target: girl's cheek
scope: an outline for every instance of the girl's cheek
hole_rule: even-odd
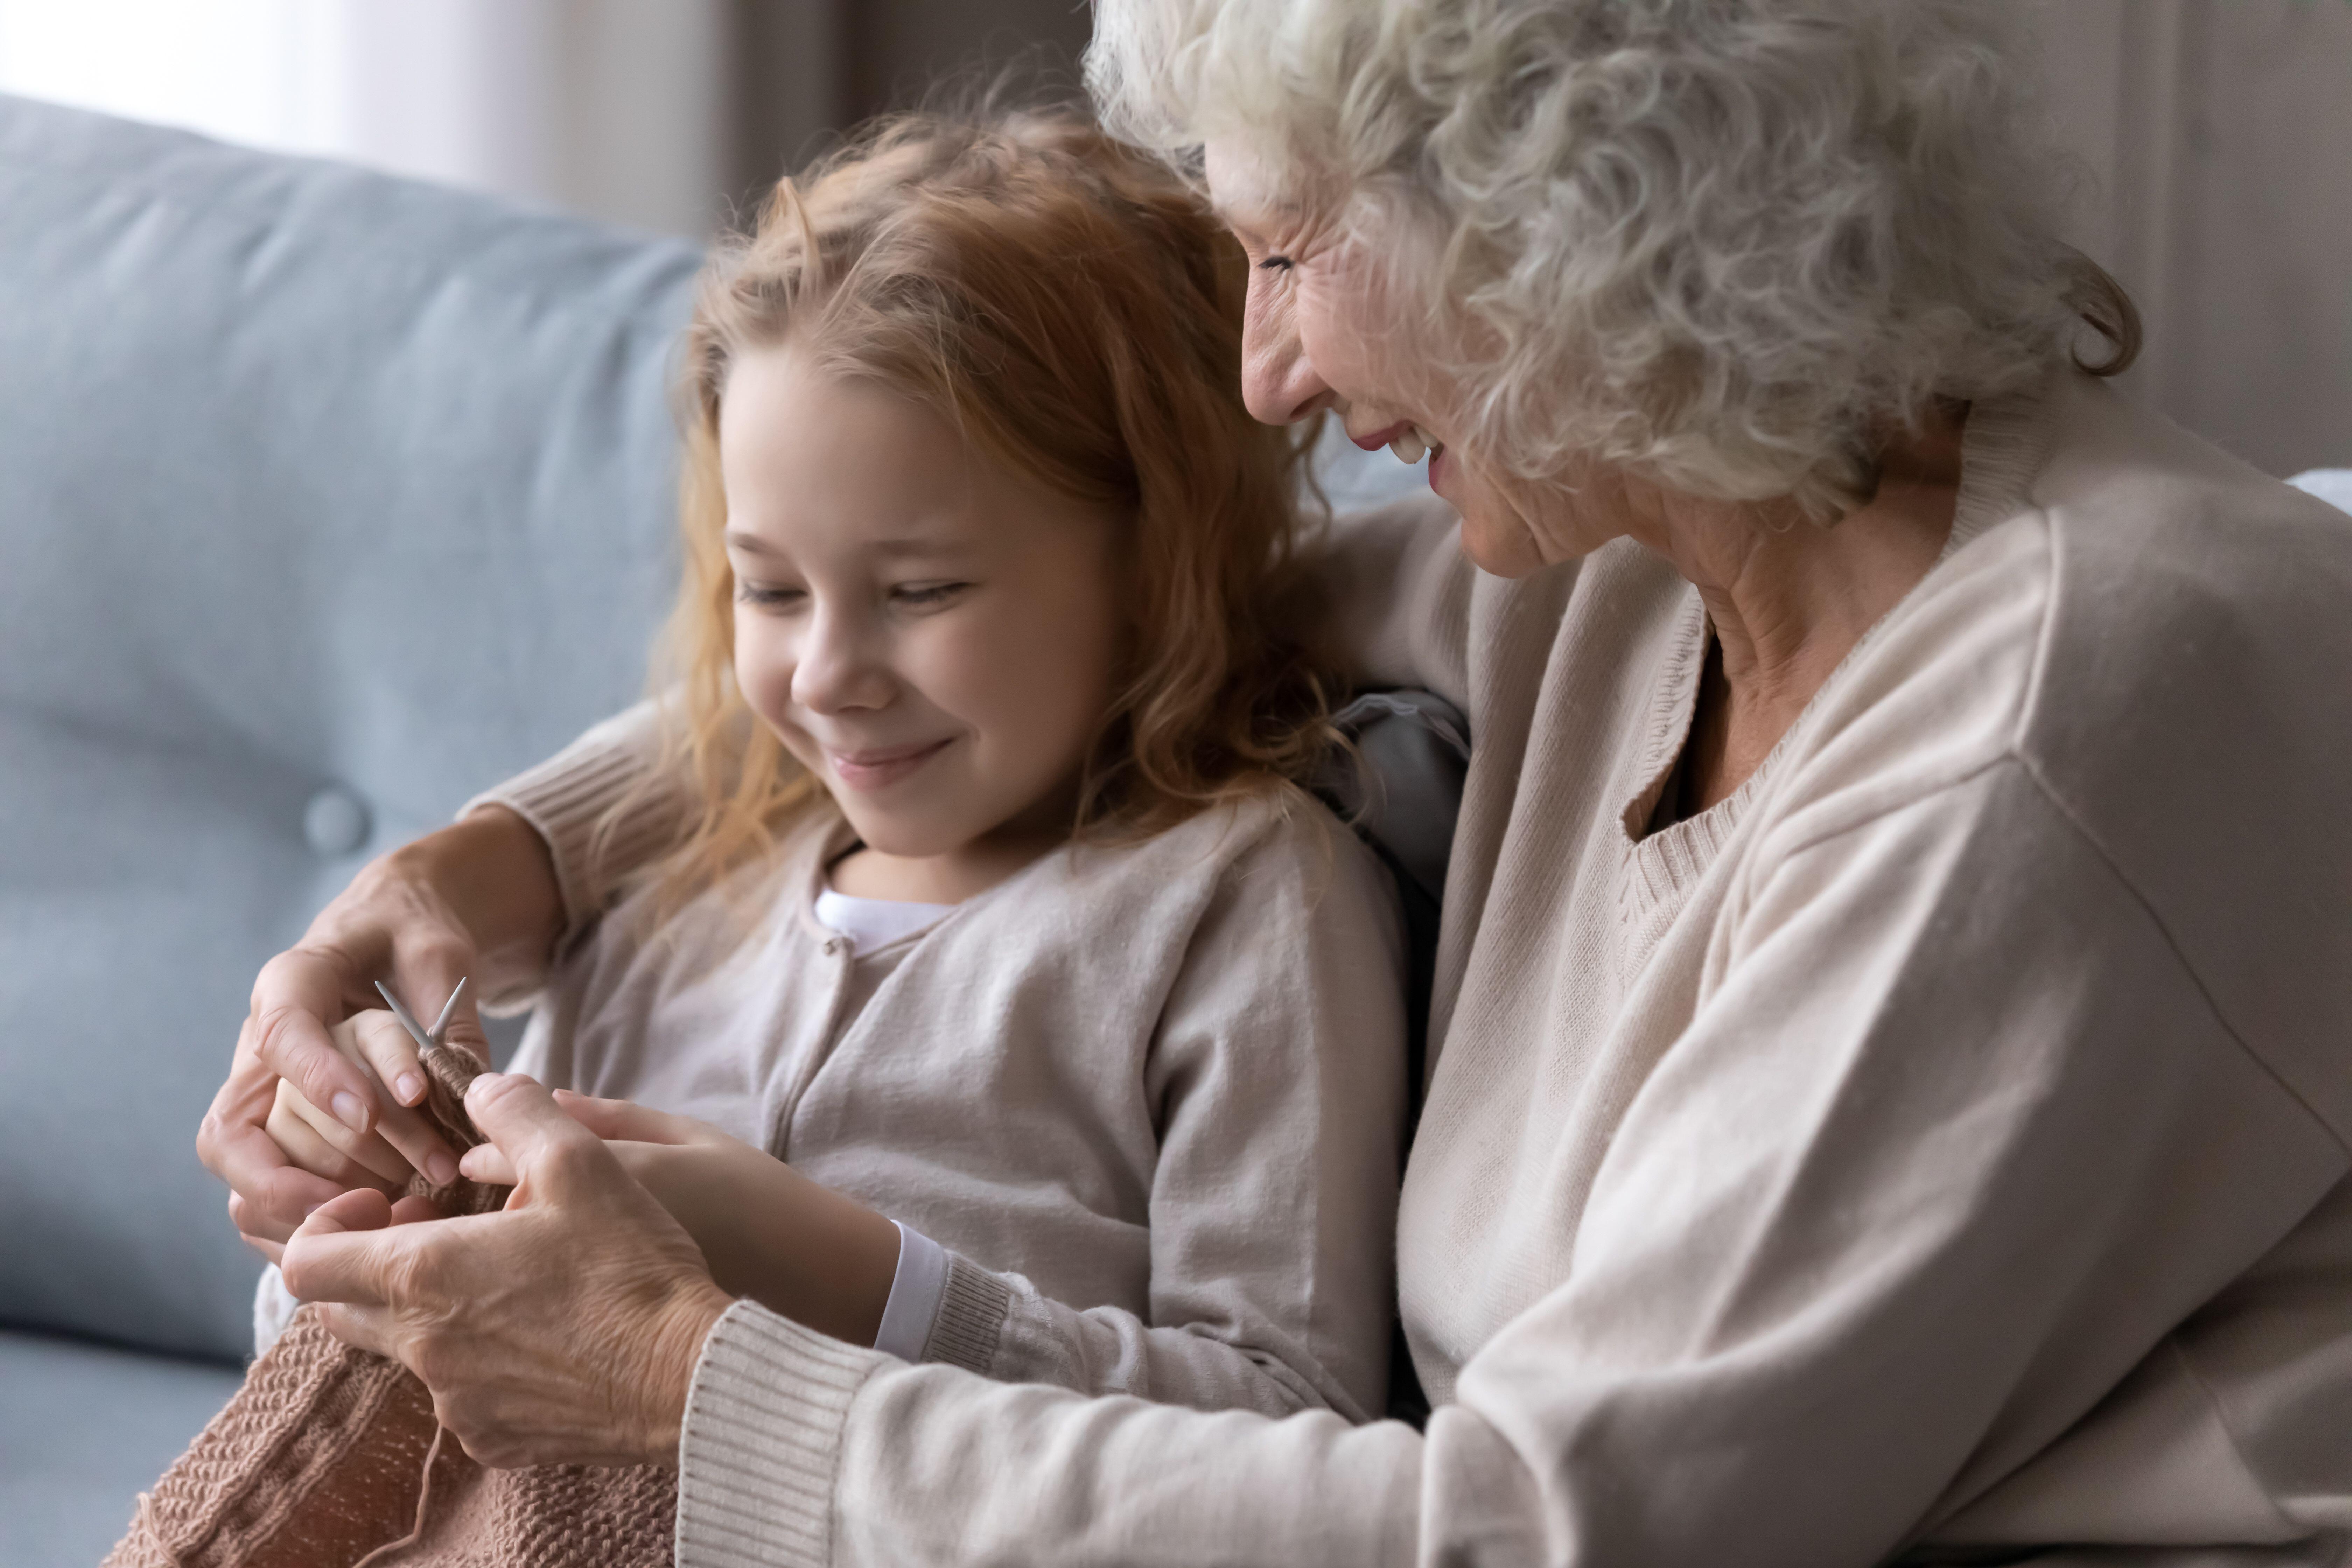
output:
[[[765,634],[756,624],[745,629],[739,621],[734,660],[737,683],[753,711],[773,727],[788,722],[793,670],[790,650],[780,637]]]

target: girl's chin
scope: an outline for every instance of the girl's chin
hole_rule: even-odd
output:
[[[877,809],[874,802],[835,795],[845,820],[862,846],[883,857],[902,860],[931,860],[954,854],[972,844],[985,830],[966,820],[950,820],[945,811],[937,816],[914,809]]]

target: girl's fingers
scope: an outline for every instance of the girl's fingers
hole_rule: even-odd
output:
[[[390,1223],[394,1226],[415,1222],[442,1219],[447,1217],[431,1200],[421,1196],[404,1195],[398,1198],[393,1205],[390,1215]]]
[[[338,1046],[365,1064],[383,1082],[395,1085],[394,1101],[381,1113],[377,1131],[412,1169],[422,1171],[437,1185],[455,1179],[457,1169],[456,1153],[422,1114],[411,1108],[425,1098],[423,1070],[412,1039],[390,1012],[377,1009],[358,1013],[333,1030]],[[414,1078],[416,1086],[414,1097],[397,1087],[404,1078]]]
[[[690,1118],[660,1111],[627,1100],[595,1099],[560,1089],[554,1092],[558,1105],[574,1120],[604,1140],[672,1144],[737,1142],[715,1127]]]
[[[509,1157],[494,1144],[484,1143],[467,1151],[459,1162],[459,1170],[467,1178],[482,1184],[512,1186],[519,1184],[520,1177]]]
[[[436,1184],[444,1184],[457,1178],[457,1160],[446,1142],[420,1114],[403,1106],[386,1110],[380,1121],[381,1141],[395,1152],[407,1169],[422,1171]]]
[[[310,1104],[289,1081],[281,1079],[265,1130],[294,1165],[344,1187],[404,1185],[413,1173],[406,1161],[381,1139],[372,1134],[362,1139]]]
[[[389,1011],[370,1008],[354,1014],[331,1030],[338,1047],[370,1068],[379,1081],[391,1087],[393,1099],[402,1107],[415,1107],[425,1098],[426,1083],[415,1043]]]

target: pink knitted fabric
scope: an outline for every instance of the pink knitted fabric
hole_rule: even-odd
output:
[[[427,1389],[396,1363],[335,1341],[307,1305],[297,1311],[285,1334],[252,1365],[238,1393],[140,1501],[129,1532],[108,1557],[104,1568],[669,1568],[676,1507],[676,1475],[666,1468],[555,1466],[495,1470],[474,1462],[437,1423]],[[481,1142],[462,1108],[465,1087],[480,1068],[465,1052],[438,1047],[425,1054],[431,1087],[425,1111],[460,1151]],[[432,1196],[446,1213],[485,1213],[501,1206],[509,1190],[460,1181],[445,1189],[426,1189],[419,1176],[411,1190]]]

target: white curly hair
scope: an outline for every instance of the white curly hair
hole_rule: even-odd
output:
[[[2122,369],[2137,347],[2137,315],[2114,281],[2060,240],[2059,163],[2041,141],[2026,68],[1986,0],[1099,0],[1086,79],[1108,127],[1198,174],[1203,142],[1233,141],[1274,174],[1285,197],[1337,205],[1329,215],[1404,269],[1410,292],[1474,330],[1440,339],[1481,343],[1478,363],[1454,366],[1473,402],[1465,416],[1487,459],[1528,479],[1569,473],[1588,460],[1627,466],[1691,494],[1746,501],[1789,498],[1819,521],[1838,517],[1875,490],[1877,449],[1939,400],[1981,400],[2032,381],[2074,348],[2085,321],[2109,342],[2100,373]]]

